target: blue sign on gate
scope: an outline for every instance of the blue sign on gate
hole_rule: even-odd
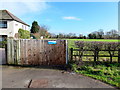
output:
[[[55,41],[48,41],[48,44],[57,44],[57,42]]]

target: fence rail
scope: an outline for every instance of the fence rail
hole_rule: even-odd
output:
[[[94,61],[97,61],[99,57],[110,57],[110,62],[114,61],[113,60],[113,57],[118,57],[118,61],[120,64],[120,49],[118,50],[98,50],[100,51],[94,50],[88,50],[82,49],[84,50],[78,49],[76,49],[70,48],[70,60],[73,60],[74,56],[76,60],[76,57],[79,57],[79,60],[82,60],[82,57],[94,57]],[[100,52],[101,51],[107,52],[111,51],[115,51],[118,53],[115,55],[109,55],[111,54],[107,55],[98,55],[100,54],[95,52]],[[93,54],[91,55],[87,55],[83,53],[85,52],[93,52]],[[73,53],[76,52],[78,53]]]

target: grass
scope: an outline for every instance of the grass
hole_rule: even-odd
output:
[[[97,42],[97,41],[102,41],[102,42],[118,42],[118,40],[117,39],[67,39],[68,40],[68,52],[71,52],[69,51],[70,50],[70,48],[74,48],[75,49],[76,47],[74,43],[75,41],[86,41],[86,42],[96,41]],[[105,52],[105,51],[101,51],[99,52],[99,55],[109,55],[109,53],[107,51]],[[109,57],[101,57],[99,60],[108,60],[109,61]],[[93,53],[92,51],[86,52],[86,53],[88,53],[88,55],[92,55]],[[113,57],[113,61],[117,61],[117,57]],[[75,53],[78,53],[77,51],[74,51],[74,54],[76,55]],[[115,55],[117,55],[118,53],[116,50]],[[89,59],[93,60],[91,57]],[[86,61],[85,58],[84,61]],[[85,52],[84,52],[85,53]]]
[[[74,42],[77,41],[91,41],[89,42],[93,41],[97,41],[108,42],[116,42],[120,41],[120,40],[116,39],[65,39],[68,40],[68,48],[75,48],[75,46]]]
[[[91,77],[95,79],[100,80],[104,82],[114,86],[118,88],[120,88],[120,64],[118,63],[109,63],[109,57],[100,57],[99,60],[100,63],[94,64],[94,62],[92,61],[94,61],[92,57],[85,57],[81,59],[84,61],[82,62],[86,62],[83,65],[79,64],[80,62],[71,64],[72,68],[72,70],[76,72],[76,73],[83,74],[83,75]],[[75,41],[86,41],[91,42],[89,41],[94,41],[98,42],[96,41],[109,42],[118,42],[118,40],[108,39],[67,39],[68,41],[68,46],[69,50],[71,48],[76,48],[74,42]],[[102,55],[109,55],[109,53],[104,51],[104,52],[102,51],[101,50],[99,54]],[[113,61],[117,61],[117,57],[115,57],[114,56]],[[92,54],[94,52],[88,52],[88,54]],[[117,55],[118,52],[117,51],[115,55]],[[103,61],[108,61],[107,63]],[[76,51],[73,53],[77,53]]]
[[[83,74],[83,75],[91,77],[102,81],[114,86],[118,88],[120,88],[120,64],[118,63],[111,63],[113,64],[106,62],[102,62],[98,64],[93,63],[95,64],[92,63],[94,62],[90,63],[92,62],[86,62],[88,63],[84,63],[84,65],[80,65],[80,66],[74,63],[73,65],[72,63],[72,70],[76,72],[76,73]]]
[[[120,40],[116,39],[68,39],[66,40],[78,41],[102,41],[107,42],[105,41],[110,42],[118,42]]]

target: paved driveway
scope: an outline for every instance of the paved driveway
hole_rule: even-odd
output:
[[[5,48],[0,48],[0,66],[2,64],[6,64],[5,52]]]
[[[66,72],[59,70],[48,69],[32,68],[24,68],[7,66],[3,66],[2,69],[3,69],[2,72],[2,84],[3,88],[113,88],[113,87],[97,80],[91,79],[91,78],[80,75],[79,75],[72,73]]]

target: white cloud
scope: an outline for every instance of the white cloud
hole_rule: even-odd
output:
[[[70,16],[66,17],[63,17],[63,19],[70,20],[79,20],[81,19],[76,17]]]
[[[23,14],[38,12],[38,10],[40,14],[42,12],[49,7],[49,5],[45,2],[33,2],[35,1],[31,2],[22,2],[24,1],[20,2],[21,1],[17,2],[7,2],[7,0],[4,0],[4,2],[0,2],[1,3],[0,8],[1,9],[5,9],[16,15],[16,14],[19,15],[25,15]]]

